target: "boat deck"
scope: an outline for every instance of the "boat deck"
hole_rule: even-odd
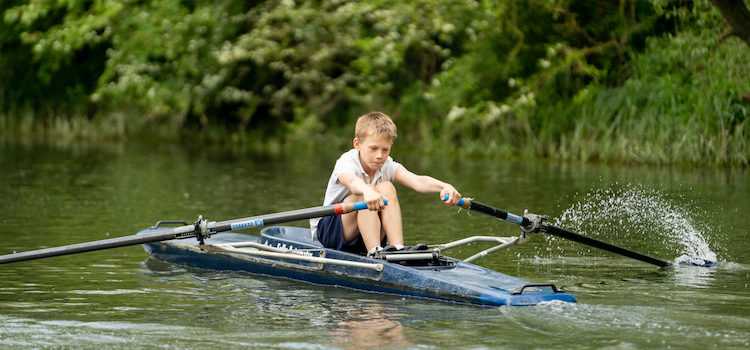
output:
[[[534,305],[544,301],[558,300],[575,303],[575,298],[570,294],[557,290],[552,284],[533,284],[524,280],[439,254],[437,259],[428,259],[422,263],[397,263],[325,248],[318,242],[312,239],[309,229],[294,227],[277,226],[263,229],[260,236],[235,233],[220,233],[212,236],[201,245],[195,240],[175,240],[145,244],[144,248],[153,257],[160,260],[187,266],[218,270],[244,271],[255,274],[286,278],[318,284],[347,287],[359,290],[484,305]],[[153,228],[141,232],[153,232]]]

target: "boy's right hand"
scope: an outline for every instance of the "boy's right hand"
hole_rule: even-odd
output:
[[[382,209],[385,205],[383,196],[372,188],[367,189],[369,190],[364,191],[363,195],[365,203],[367,204],[369,210],[374,211],[378,211]]]
[[[462,196],[452,185],[446,184],[440,193],[440,198],[444,201],[447,206],[453,206],[457,205]]]

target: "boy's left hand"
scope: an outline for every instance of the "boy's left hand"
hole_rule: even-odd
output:
[[[441,190],[440,194],[440,198],[443,199],[447,196],[450,197],[446,200],[444,200],[445,204],[449,206],[454,206],[458,204],[460,197],[461,199],[461,194],[452,186],[451,185],[447,185]]]

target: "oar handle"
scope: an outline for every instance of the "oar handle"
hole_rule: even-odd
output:
[[[470,200],[465,200],[462,198],[460,198],[457,204],[458,207],[461,207],[465,209],[469,209],[470,205]],[[445,195],[444,201],[446,201],[449,199],[449,195]]]
[[[526,227],[533,223],[527,218],[496,208],[468,199],[460,198],[457,206],[467,210],[475,211],[507,222]],[[446,194],[442,201],[446,201],[450,198]]]
[[[363,201],[359,201],[361,202],[356,202],[352,204],[352,210],[347,211],[347,212],[356,211],[360,210],[367,209],[367,203]],[[385,198],[381,198],[384,205],[387,206],[388,204],[387,200]],[[338,213],[337,213],[338,216],[340,214]],[[341,214],[343,214],[344,213],[339,213]],[[340,203],[343,204],[345,203]]]
[[[456,206],[461,207],[465,209],[469,209],[470,200],[464,200],[464,198],[459,198],[459,200]],[[449,200],[449,198],[450,198],[448,194],[445,194],[443,198],[441,199],[445,202]]]

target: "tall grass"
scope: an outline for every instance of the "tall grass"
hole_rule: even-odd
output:
[[[582,91],[569,106],[543,107],[538,110],[538,115],[542,120],[539,138],[543,155],[571,159],[591,159],[657,163],[699,163],[748,165],[750,150],[748,118],[750,109],[750,55],[742,44],[734,39],[714,45],[713,32],[695,33],[685,32],[673,37],[651,39],[645,53],[635,56],[631,64],[633,75],[623,86],[612,88],[598,88]]]

